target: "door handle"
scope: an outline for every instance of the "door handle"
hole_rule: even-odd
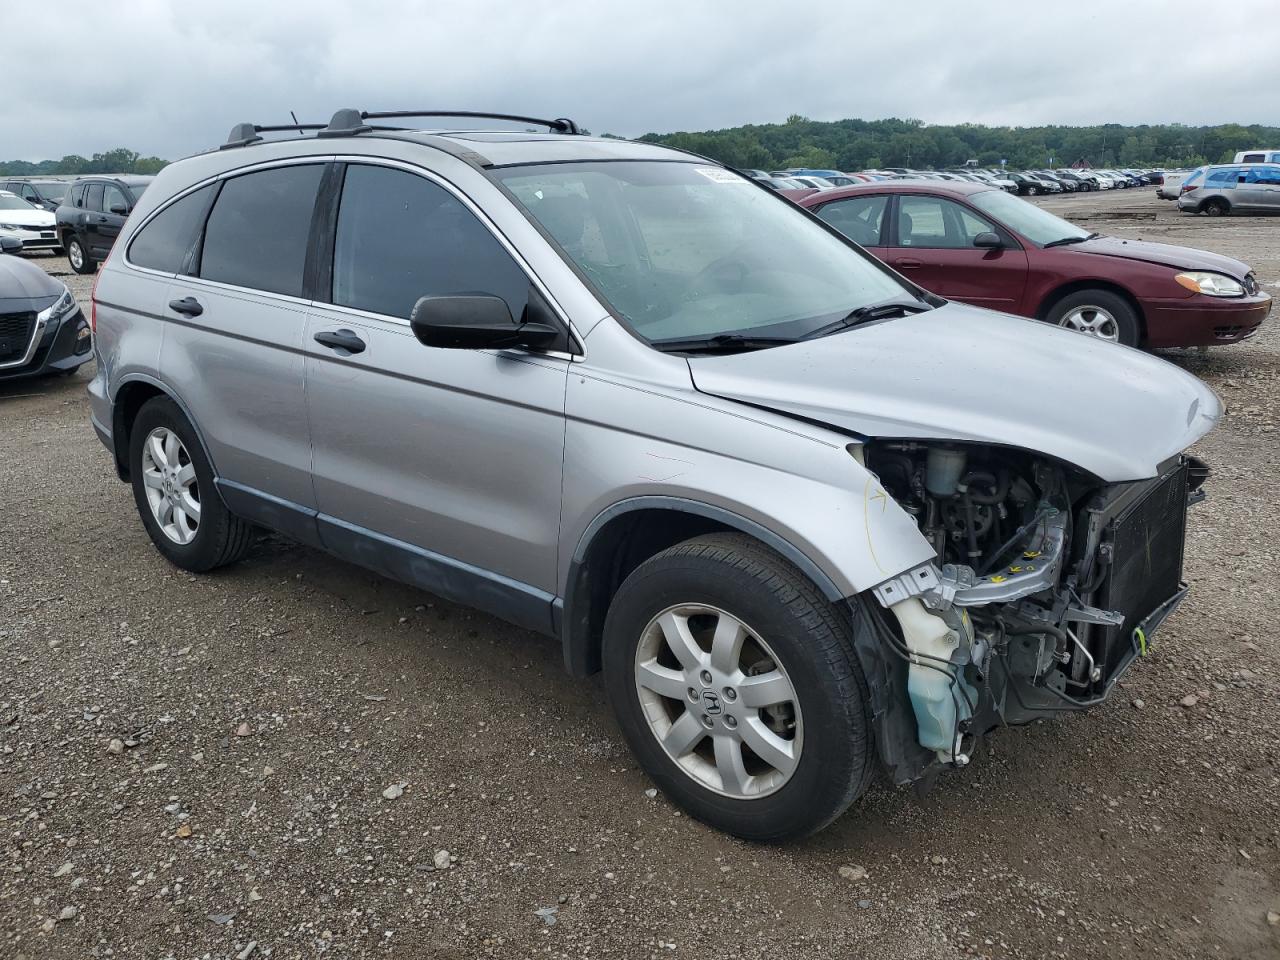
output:
[[[104,223],[108,222],[108,218],[105,216],[98,216],[95,221],[99,223]]]
[[[187,297],[170,301],[168,305],[170,309],[177,313],[190,317],[195,317],[203,314],[203,306],[193,297]]]
[[[921,267],[924,265],[922,261],[912,258],[899,258],[894,261],[894,266],[903,269],[912,269]]]
[[[344,350],[352,354],[362,353],[365,349],[367,344],[354,332],[346,328],[335,331],[322,331],[314,335],[314,340],[323,345],[330,348]]]

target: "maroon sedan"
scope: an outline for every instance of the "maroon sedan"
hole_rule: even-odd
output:
[[[925,289],[947,298],[1049,322],[1120,343],[1155,347],[1212,345],[1239,341],[1253,335],[1270,311],[1272,297],[1261,291],[1249,265],[1234,259],[1185,247],[1107,237],[1091,233],[997,188],[958,182],[894,181],[823,191],[800,198],[796,201]]]

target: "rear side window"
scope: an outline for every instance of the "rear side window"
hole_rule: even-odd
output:
[[[87,186],[85,205],[86,208],[93,211],[103,211],[104,184],[100,183],[92,183]]]
[[[179,272],[197,233],[213,188],[211,184],[186,196],[167,207],[146,224],[131,243],[128,254],[130,262],[138,266],[169,273]]]
[[[865,246],[881,246],[881,234],[884,215],[888,202],[888,195],[857,197],[834,201],[823,206],[816,212],[819,217],[853,241]]]
[[[226,180],[209,216],[204,237],[199,276],[219,282],[296,297],[301,296],[311,220],[324,164],[308,164],[274,168]]]
[[[528,301],[529,279],[493,235],[464,205],[436,183],[404,171],[368,165],[352,165],[347,168],[337,221],[333,269],[332,300],[336,304],[390,316],[407,319],[419,297],[463,293],[485,293],[505,299],[516,321],[520,321]]]
[[[70,205],[79,208],[84,208],[86,184],[76,184],[71,188],[70,195]]]

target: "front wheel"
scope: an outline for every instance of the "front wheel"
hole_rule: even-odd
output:
[[[1069,295],[1058,301],[1048,312],[1046,321],[1085,335],[1130,346],[1138,346],[1140,329],[1138,318],[1132,306],[1120,295],[1106,290],[1096,289],[1086,289]]]
[[[78,274],[92,274],[96,269],[97,265],[78,237],[71,237],[65,245],[69,262],[73,270]]]
[[[669,798],[698,819],[744,839],[767,841],[808,835],[833,821],[864,790],[872,770],[873,752],[865,680],[852,648],[850,624],[799,570],[749,537],[739,534],[713,534],[690,539],[645,561],[622,583],[609,608],[604,631],[605,685],[618,722],[640,764]]]

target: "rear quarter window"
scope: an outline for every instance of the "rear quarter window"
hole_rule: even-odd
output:
[[[143,227],[129,246],[128,259],[134,265],[167,273],[176,273],[180,271],[198,232],[214,188],[210,185],[185,196],[162,210]]]

